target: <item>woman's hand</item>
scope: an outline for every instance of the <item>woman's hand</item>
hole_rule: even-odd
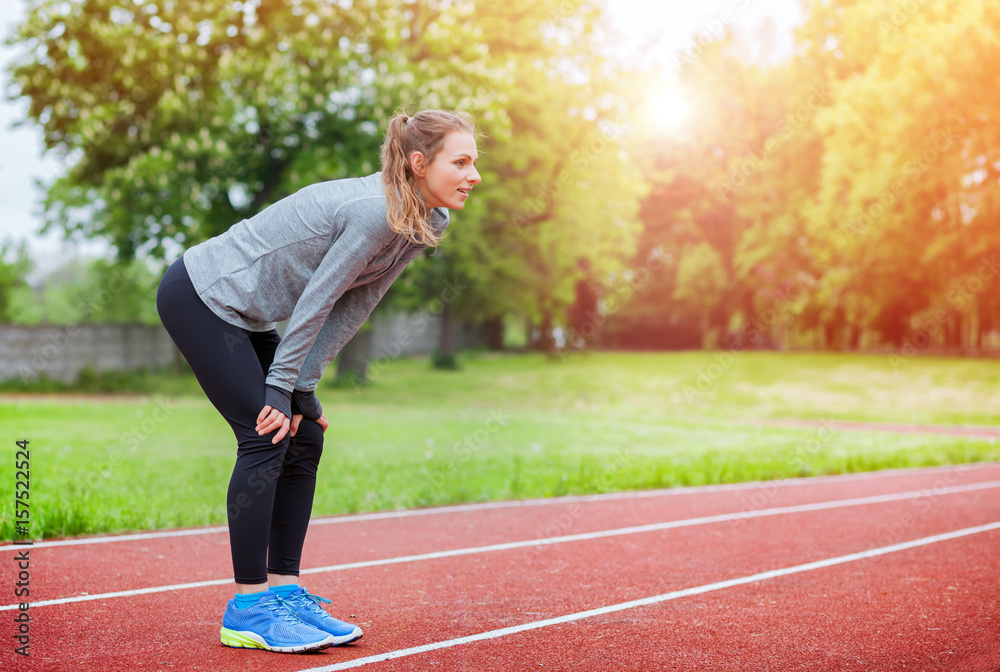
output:
[[[300,414],[297,414],[292,416],[290,427],[290,435],[295,436],[297,432],[299,424],[304,416]],[[320,426],[324,434],[329,425],[324,412],[316,421]]]
[[[271,407],[269,404],[263,407],[256,420],[257,424],[255,428],[259,435],[263,435],[277,429],[278,430],[271,443],[275,444],[282,440],[289,428],[290,422],[288,418],[280,411]]]

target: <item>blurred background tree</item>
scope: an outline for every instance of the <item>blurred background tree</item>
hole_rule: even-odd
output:
[[[400,104],[469,110],[482,122],[486,178],[469,212],[456,217],[447,274],[466,289],[450,307],[465,318],[500,321],[510,311],[521,311],[550,326],[572,299],[576,259],[588,255],[602,273],[622,266],[638,230],[637,201],[642,186],[601,124],[609,115],[620,116],[607,59],[600,58],[600,10],[590,3],[518,1],[501,5],[422,0],[417,2],[296,0],[121,3],[116,0],[48,1],[36,3],[14,39],[25,47],[24,58],[11,70],[20,94],[31,99],[29,115],[43,127],[47,147],[68,157],[73,167],[49,187],[45,210],[48,226],[110,240],[123,263],[139,254],[160,258],[215,235],[308,183],[374,172],[385,121]],[[432,301],[439,291],[425,291],[416,303]],[[573,156],[578,147],[589,147],[587,156]],[[599,179],[592,167],[603,164]]]
[[[643,202],[641,251],[662,244],[670,263],[637,293],[634,301],[607,322],[617,344],[647,347],[680,347],[695,334],[694,346],[797,347],[852,349],[886,346],[975,350],[1000,343],[997,327],[1000,304],[996,199],[1000,161],[994,120],[1000,113],[1000,99],[987,81],[1000,44],[1000,8],[986,2],[897,3],[888,0],[824,1],[807,4],[807,19],[797,33],[793,56],[769,62],[751,55],[767,38],[724,36],[692,57],[681,53],[676,82],[696,115],[679,134],[648,133],[650,196]]]
[[[71,168],[49,186],[44,212],[49,226],[109,240],[120,260],[169,258],[309,183],[374,172],[385,121],[401,103],[468,110],[480,120],[483,182],[454,221],[440,255],[423,257],[397,283],[384,304],[414,310],[434,305],[446,281],[462,288],[439,314],[445,323],[472,320],[489,328],[493,345],[502,345],[504,326],[521,319],[535,347],[553,351],[559,327],[576,343],[598,342],[607,347],[806,347],[846,349],[919,346],[955,349],[998,347],[1000,236],[996,234],[1000,97],[991,83],[1000,42],[1000,8],[984,0],[899,3],[892,0],[820,0],[808,2],[790,54],[774,54],[769,28],[703,37],[673,65],[642,68],[621,61],[601,3],[548,0],[483,3],[440,0],[248,0],[147,0],[38,0],[12,40],[23,52],[11,70],[12,94],[29,99],[29,117],[43,129],[47,147],[66,156]]]
[[[6,239],[0,246],[0,322],[10,322],[18,313],[15,303],[15,297],[19,291],[27,285],[27,275],[30,271],[32,264],[27,252],[27,247],[24,242],[16,246]]]
[[[154,296],[161,276],[139,260],[123,263],[100,259],[77,258],[72,260],[30,284],[24,280],[10,293],[8,322],[25,325],[40,324],[61,325],[86,322],[157,325],[160,321],[155,306],[149,297]]]

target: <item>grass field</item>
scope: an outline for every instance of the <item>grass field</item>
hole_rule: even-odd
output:
[[[738,423],[748,418],[797,418],[1000,425],[1000,361],[838,354],[699,353],[589,353],[551,361],[539,355],[466,353],[460,371],[431,371],[425,359],[400,359],[374,369],[370,387],[340,389],[320,386],[319,395],[330,421],[313,514],[317,515],[442,504],[753,480],[1000,459],[1000,447],[994,441],[944,436],[758,427]],[[30,525],[34,538],[225,523],[225,493],[235,454],[233,434],[190,377],[163,380],[163,394],[144,396],[0,395],[0,423],[5,429],[5,477],[0,485],[0,537],[13,539],[14,440],[30,439]]]

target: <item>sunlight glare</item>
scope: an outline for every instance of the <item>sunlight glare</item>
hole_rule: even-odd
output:
[[[694,110],[691,102],[687,94],[677,86],[672,84],[665,84],[657,90],[652,92],[647,101],[646,108],[646,120],[659,131],[670,134],[677,133],[683,130],[692,119]]]

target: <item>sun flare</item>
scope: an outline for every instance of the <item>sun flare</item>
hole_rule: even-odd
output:
[[[659,131],[672,134],[682,131],[692,120],[694,113],[693,106],[687,93],[674,84],[665,83],[648,97],[646,105],[646,121]]]

